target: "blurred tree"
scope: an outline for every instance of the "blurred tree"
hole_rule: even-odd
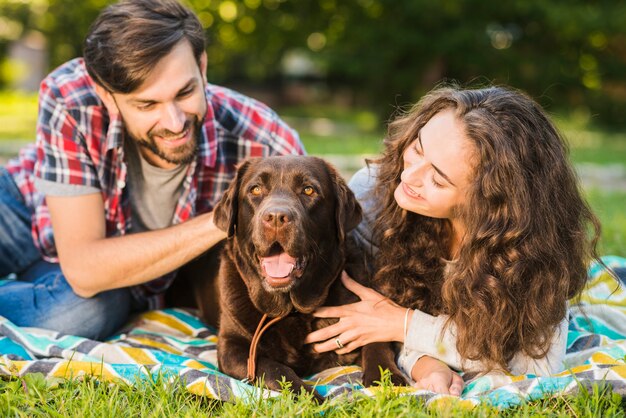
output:
[[[350,102],[373,106],[383,115],[389,115],[396,106],[412,102],[441,80],[455,80],[463,84],[505,83],[526,90],[550,109],[566,108],[580,115],[619,124],[626,109],[626,36],[623,27],[626,17],[626,2],[618,0],[513,0],[494,2],[473,0],[187,0],[188,4],[196,11],[208,34],[209,80],[219,83],[239,83],[270,84],[278,90],[286,79],[285,63],[301,70],[301,76],[323,79],[332,95],[348,97]],[[30,29],[41,31],[48,39],[51,67],[80,54],[83,37],[99,10],[112,0],[0,0],[0,62],[6,54],[6,45]]]
[[[48,51],[51,58],[49,62],[50,69],[59,65],[67,60],[80,55],[84,36],[91,22],[97,15],[100,9],[112,2],[105,0],[83,0],[79,1],[67,0],[0,0],[0,65],[9,71],[16,66],[6,60],[9,43],[23,38],[33,31],[40,32],[46,37]],[[6,71],[0,74],[0,87],[5,86],[12,77]]]
[[[16,41],[22,37],[28,27],[32,25],[33,9],[37,9],[28,3],[23,1],[11,0],[0,0],[0,87],[3,87],[11,78],[17,70],[13,64],[5,59],[8,53],[11,43]]]
[[[51,58],[50,63],[51,69],[66,61],[82,54],[82,44],[86,33],[91,23],[97,16],[100,10],[113,2],[105,0],[47,0],[48,6],[46,13],[41,16],[38,22],[41,31],[47,36]]]
[[[509,84],[528,91],[549,107],[560,105],[578,109],[580,113],[593,114],[605,121],[622,121],[620,115],[626,111],[626,38],[622,26],[626,19],[626,2],[615,1],[559,0],[548,2],[541,0],[512,0],[500,2],[486,2],[479,0],[354,0],[341,2],[346,29],[328,52],[329,79],[352,85],[379,103],[379,108],[388,109],[390,105],[412,102],[440,80],[456,80],[463,84],[492,82]]]

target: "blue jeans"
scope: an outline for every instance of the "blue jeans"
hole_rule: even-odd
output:
[[[11,176],[4,168],[0,166],[0,316],[5,317],[18,326],[44,328],[97,340],[102,340],[119,330],[127,321],[131,313],[141,308],[132,296],[129,289],[119,289],[103,292],[91,298],[83,298],[75,294],[62,272],[59,264],[45,261],[33,242],[31,232],[31,212],[26,206],[22,196]]]

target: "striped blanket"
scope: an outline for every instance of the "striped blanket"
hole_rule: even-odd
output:
[[[250,385],[221,373],[217,368],[216,353],[216,331],[202,324],[192,312],[174,309],[146,312],[135,320],[121,333],[105,342],[100,342],[35,328],[20,328],[0,316],[0,376],[15,376],[39,372],[50,378],[79,378],[87,374],[109,382],[122,381],[132,384],[143,378],[159,376],[180,377],[191,393],[227,401],[240,397],[274,396],[278,393]],[[470,405],[485,402],[502,407],[513,406],[525,401],[558,394],[570,394],[599,382],[611,384],[614,391],[626,394],[626,289],[597,266],[591,266],[589,284],[580,301],[571,305],[567,360],[568,370],[557,375],[547,377],[499,375],[488,375],[466,380],[466,386],[461,397],[462,402]],[[376,389],[360,386],[361,369],[355,366],[330,368],[307,379],[325,396],[333,398],[356,390],[371,396]],[[427,403],[434,404],[443,397],[427,391],[410,388],[396,388],[400,393],[424,398]],[[626,268],[626,258],[606,257],[605,262],[611,267]],[[584,314],[577,308],[584,305]]]

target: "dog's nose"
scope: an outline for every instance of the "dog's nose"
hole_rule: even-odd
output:
[[[263,210],[262,217],[263,221],[267,226],[275,228],[280,228],[290,223],[293,219],[291,212],[287,208],[279,207],[270,207]]]

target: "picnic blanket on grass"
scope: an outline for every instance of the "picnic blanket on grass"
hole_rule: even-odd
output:
[[[131,385],[141,379],[160,377],[179,377],[191,393],[225,401],[241,397],[256,399],[278,395],[278,393],[245,383],[218,371],[216,352],[217,343],[216,330],[206,326],[190,310],[166,309],[143,313],[121,333],[104,342],[97,341],[35,328],[20,328],[0,316],[0,376],[19,376],[29,373],[41,373],[49,379],[64,378],[79,378],[87,374],[108,382],[124,381]],[[626,394],[626,287],[615,280],[598,266],[590,267],[590,281],[580,300],[571,304],[570,323],[566,361],[569,369],[557,375],[545,377],[492,374],[471,379],[466,375],[466,386],[461,397],[462,402],[471,405],[484,402],[500,407],[514,406],[523,402],[557,394],[574,394],[582,387],[591,388],[594,384],[611,385],[613,391],[622,395]],[[355,392],[373,395],[377,388],[365,388],[360,385],[361,369],[355,365],[328,369],[307,379],[324,396],[332,398]],[[431,392],[398,386],[398,394],[423,397],[427,404],[436,404],[442,397]],[[605,264],[614,268],[626,269],[626,258],[604,257]]]

